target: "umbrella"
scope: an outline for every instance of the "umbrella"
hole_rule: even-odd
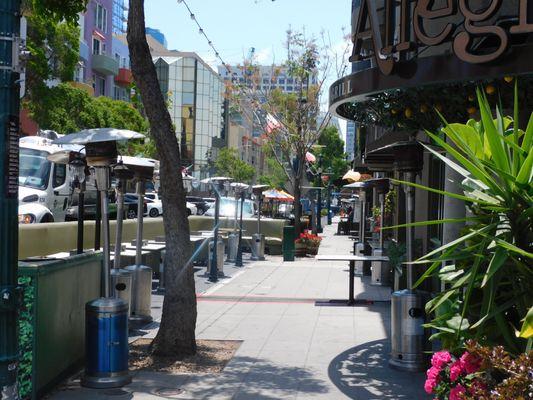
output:
[[[281,189],[280,193],[287,197],[290,201],[294,201],[294,196],[293,196],[286,192],[282,190]]]
[[[263,197],[267,198],[266,199],[282,201],[292,201],[288,194],[284,194],[277,190],[273,189],[263,192]]]
[[[75,133],[69,134],[54,140],[53,144],[83,144],[99,142],[116,141],[121,141],[144,138],[144,135],[130,130],[110,128],[97,128],[93,129],[87,129]]]
[[[312,163],[316,162],[316,156],[309,152],[307,152],[305,158],[306,156],[306,161]]]
[[[342,179],[351,182],[349,183],[357,182],[361,179],[361,175],[360,173],[353,170],[349,170],[342,178]]]

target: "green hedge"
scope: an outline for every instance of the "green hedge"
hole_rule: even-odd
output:
[[[34,309],[35,289],[33,285],[33,279],[30,277],[19,277],[19,284],[23,289],[23,302],[20,309],[19,320],[19,344],[20,356],[18,374],[19,395],[21,399],[27,399],[31,397],[33,388],[32,384],[33,362],[34,326]]]

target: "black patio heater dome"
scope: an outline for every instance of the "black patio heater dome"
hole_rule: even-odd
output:
[[[141,134],[131,131],[108,128],[86,130],[65,136],[55,140],[53,144],[78,144],[85,145],[87,164],[94,168],[97,188],[101,193],[104,244],[103,249],[103,268],[104,296],[86,303],[86,359],[85,372],[81,380],[81,385],[93,388],[111,388],[124,386],[132,381],[128,369],[128,305],[123,299],[111,297],[110,282],[110,251],[108,193],[111,187],[110,176],[110,166],[116,162],[117,154],[117,141],[142,138]]]

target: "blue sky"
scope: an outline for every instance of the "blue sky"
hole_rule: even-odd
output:
[[[187,0],[191,10],[226,62],[233,64],[241,62],[251,47],[255,48],[258,61],[262,63],[283,62],[285,58],[284,42],[286,29],[290,26],[296,31],[305,28],[306,34],[319,36],[321,31],[328,33],[334,47],[342,42],[342,27],[346,28],[346,32],[350,32],[350,0]],[[196,52],[213,66],[215,57],[190,16],[184,4],[180,4],[175,0],[145,0],[146,25],[161,30],[165,35],[170,49]]]

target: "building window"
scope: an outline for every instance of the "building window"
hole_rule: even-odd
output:
[[[98,29],[105,33],[107,33],[107,11],[102,5],[97,3],[96,5],[95,14],[95,24]]]
[[[92,51],[93,49],[93,55],[98,55],[102,54],[102,44],[100,40],[96,38],[93,37],[93,46]]]
[[[96,96],[105,96],[105,92],[106,82],[105,78],[99,76],[95,76],[95,85],[94,87]]]
[[[291,86],[287,86],[286,89],[288,91],[293,91],[293,87]]]
[[[285,79],[283,78],[281,78],[278,80],[278,84],[283,85],[285,84]]]

